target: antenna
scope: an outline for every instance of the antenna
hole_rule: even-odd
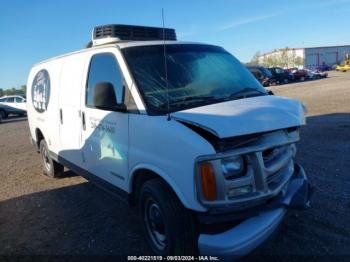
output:
[[[165,36],[165,29],[164,14],[164,10],[162,7],[162,15],[163,33],[163,48],[164,60],[165,78],[166,90],[167,108],[167,120],[169,121],[171,120],[170,113],[169,95],[168,80],[167,63],[166,53]]]

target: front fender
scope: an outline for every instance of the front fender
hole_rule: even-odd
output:
[[[152,165],[145,163],[140,163],[131,168],[129,175],[129,177],[128,192],[131,193],[133,189],[133,183],[134,177],[137,171],[143,169],[145,169],[154,172],[167,182],[167,183],[172,189],[175,193],[181,202],[185,207],[189,209],[193,209],[193,207],[185,196],[185,195],[173,179],[168,175],[161,169],[153,165]],[[206,211],[206,208],[202,207],[201,208],[197,208],[196,212],[197,211]]]

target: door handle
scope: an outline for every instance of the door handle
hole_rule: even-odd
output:
[[[60,120],[62,126],[63,124],[63,113],[61,108],[60,110]]]
[[[85,112],[82,112],[82,126],[83,130],[86,130],[85,114]]]

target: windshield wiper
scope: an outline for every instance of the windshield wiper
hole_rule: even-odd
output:
[[[236,92],[235,92],[231,94],[227,97],[224,99],[239,98],[244,98],[251,95],[256,94],[267,95],[267,93],[256,89],[256,88],[247,87],[242,89],[241,89]]]
[[[185,104],[188,102],[201,101],[210,101],[215,100],[215,97],[213,96],[191,96],[187,97],[180,99],[169,102],[169,107],[170,106],[177,106]],[[164,103],[159,106],[161,108],[166,108],[168,104],[168,103]]]

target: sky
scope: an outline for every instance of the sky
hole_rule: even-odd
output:
[[[0,0],[0,88],[18,87],[25,83],[31,66],[36,63],[54,56],[81,49],[91,39],[91,32],[94,26],[113,23],[155,26],[162,26],[162,7],[165,14],[165,27],[176,28],[178,40],[203,42],[222,46],[243,62],[249,61],[257,51],[264,52],[270,51],[276,48],[339,45],[350,44],[349,22],[350,12],[350,0],[217,0],[80,0],[62,0],[58,1],[42,0]]]

